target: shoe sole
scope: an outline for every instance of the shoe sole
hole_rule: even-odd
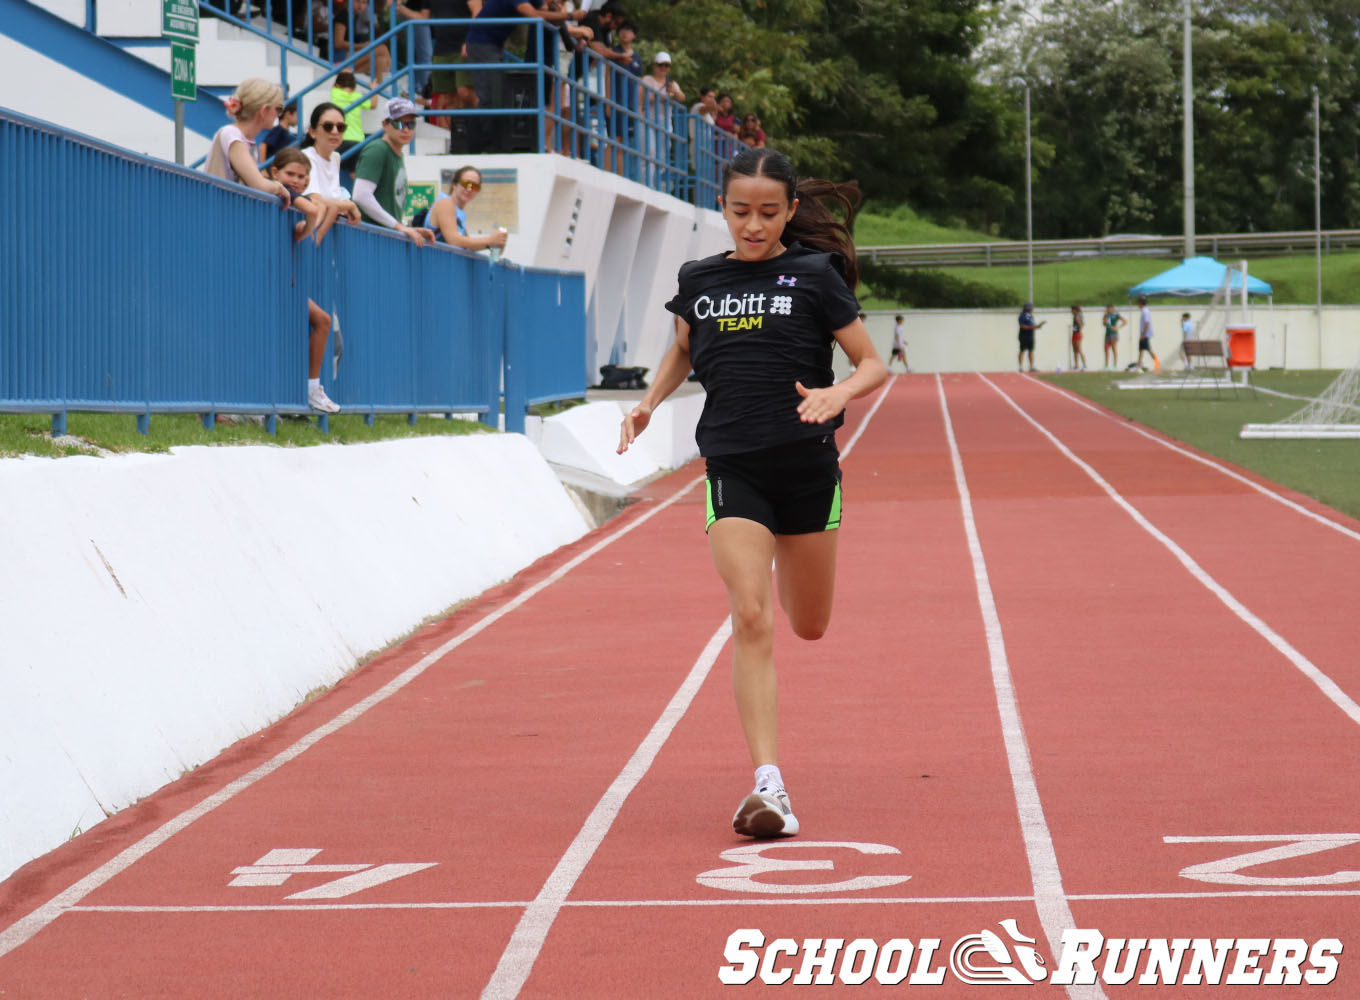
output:
[[[733,830],[740,835],[760,839],[796,835],[799,828],[796,818],[773,807],[759,795],[753,794],[746,797],[733,818]]]

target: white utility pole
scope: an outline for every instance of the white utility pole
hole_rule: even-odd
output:
[[[1183,216],[1184,250],[1183,255],[1187,259],[1196,255],[1194,201],[1194,146],[1193,123],[1192,51],[1191,40],[1191,0],[1184,0],[1183,61],[1183,171],[1184,203]]]

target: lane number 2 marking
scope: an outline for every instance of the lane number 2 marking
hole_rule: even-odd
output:
[[[756,881],[755,876],[764,874],[815,871],[834,871],[834,861],[824,857],[770,857],[767,852],[814,849],[850,850],[865,855],[901,854],[897,848],[881,844],[848,842],[781,841],[748,844],[722,851],[720,857],[731,865],[704,872],[695,878],[702,885],[724,891],[775,894],[800,894],[861,891],[899,884],[909,880],[910,875],[862,875],[831,881],[813,883],[773,882]]]
[[[1323,852],[1360,843],[1360,833],[1313,834],[1212,836],[1165,836],[1164,843],[1271,843],[1280,845],[1232,855],[1221,859],[1188,866],[1180,871],[1181,877],[1211,883],[1248,886],[1310,886],[1346,884],[1360,882],[1360,871],[1335,871],[1325,874],[1298,876],[1275,876],[1244,874],[1242,870],[1280,861]]]

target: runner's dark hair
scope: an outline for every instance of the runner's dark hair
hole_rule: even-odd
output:
[[[786,156],[772,148],[744,149],[726,165],[722,180],[724,198],[733,176],[768,177],[781,183],[791,204],[796,196],[799,203],[796,213],[784,229],[782,241],[786,246],[794,240],[811,249],[840,255],[833,259],[852,291],[858,283],[858,270],[852,231],[855,214],[861,200],[857,182],[837,183],[818,178],[798,179],[794,167]],[[833,205],[843,214],[844,222],[832,212]]]

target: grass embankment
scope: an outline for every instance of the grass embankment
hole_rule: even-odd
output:
[[[174,446],[259,444],[288,447],[369,442],[397,438],[433,435],[459,435],[485,432],[488,428],[476,421],[423,415],[411,426],[404,415],[379,415],[370,428],[361,415],[336,415],[329,418],[329,435],[321,431],[315,419],[279,418],[276,435],[270,435],[261,424],[253,421],[219,423],[209,431],[197,416],[189,414],[152,415],[147,435],[138,434],[134,415],[69,413],[66,434],[63,438],[52,439],[50,416],[43,414],[0,414],[0,457],[23,455],[56,457],[84,454],[143,452],[163,452]]]
[[[1085,305],[1128,302],[1128,288],[1174,266],[1178,262],[1168,258],[1088,258],[1034,266],[1035,304],[1041,308],[1067,307],[1075,302]],[[1248,263],[1248,273],[1272,284],[1274,303],[1311,305],[1316,303],[1316,262],[1312,256],[1253,258]],[[1323,304],[1354,304],[1356,287],[1360,287],[1360,253],[1341,253],[1323,257]],[[952,275],[1005,288],[1021,303],[1027,294],[1027,270],[1024,265],[988,267],[963,267],[939,269]],[[1202,304],[1206,299],[1187,300],[1179,297],[1154,297],[1151,302]]]
[[[1215,397],[1213,389],[1186,391],[1180,398],[1170,389],[1120,390],[1113,387],[1114,380],[1132,375],[1113,376],[1108,373],[1073,373],[1042,376],[1099,404],[1197,448],[1316,499],[1350,516],[1360,518],[1360,479],[1354,471],[1360,467],[1360,440],[1242,440],[1238,435],[1244,423],[1273,423],[1300,408],[1306,401],[1247,391]],[[1337,375],[1336,371],[1252,372],[1252,380],[1261,387],[1298,396],[1317,397]]]
[[[1035,304],[1041,308],[1061,308],[1076,302],[1085,305],[1128,302],[1128,288],[1179,263],[1178,258],[1142,257],[1106,258],[1096,257],[1037,264],[1034,268]],[[999,237],[973,230],[938,225],[918,215],[907,205],[892,207],[873,206],[856,216],[855,241],[862,246],[998,241]],[[1274,303],[1311,305],[1316,303],[1316,260],[1313,254],[1249,259],[1248,272],[1272,284]],[[1360,252],[1329,254],[1322,258],[1323,304],[1354,304],[1356,287],[1360,287]],[[1024,264],[987,267],[979,266],[936,268],[945,273],[961,279],[995,285],[1009,292],[1018,306],[1028,295],[1028,269]],[[883,309],[899,308],[898,303],[874,296],[871,291],[861,299],[866,308]],[[1179,303],[1187,300],[1168,297],[1152,300]],[[1235,267],[1238,261],[1226,256],[1219,259]]]

